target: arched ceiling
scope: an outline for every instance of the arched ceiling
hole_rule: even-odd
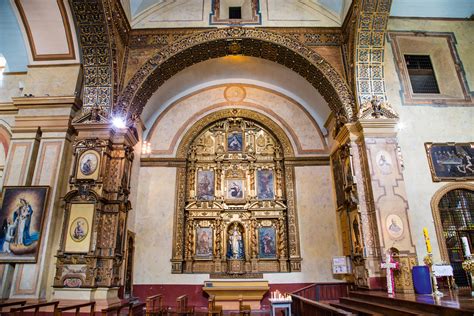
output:
[[[27,65],[65,63],[76,63],[80,61],[76,36],[74,25],[67,1],[59,0],[44,0],[40,1],[32,0],[0,0],[0,53],[6,60],[8,71],[26,71]]]
[[[242,56],[226,56],[201,62],[186,68],[169,79],[150,97],[140,117],[148,129],[161,113],[176,101],[196,91],[213,86],[228,83],[243,83],[255,85],[273,90],[285,95],[302,105],[314,119],[322,129],[331,111],[327,103],[318,91],[305,79],[293,71],[286,67],[274,62],[254,57]]]

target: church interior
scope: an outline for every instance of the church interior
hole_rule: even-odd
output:
[[[0,0],[0,312],[8,314],[39,311],[49,315],[281,315],[376,315],[474,315],[474,133],[474,0]]]

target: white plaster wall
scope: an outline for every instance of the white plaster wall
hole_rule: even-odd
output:
[[[135,284],[200,284],[209,279],[209,274],[171,274],[171,264],[173,225],[175,202],[176,168],[168,167],[140,167],[140,181],[137,193],[135,227],[137,231],[134,279]],[[295,172],[297,196],[297,204],[300,234],[302,260],[302,272],[294,273],[281,273],[265,274],[263,278],[273,283],[292,283],[337,281],[332,277],[331,268],[331,257],[342,253],[342,249],[334,211],[333,198],[330,170],[330,166],[310,166],[306,167],[297,167]]]
[[[434,253],[434,260],[439,262],[440,256],[430,202],[434,194],[448,182],[433,182],[431,176],[424,145],[425,142],[474,142],[474,106],[436,106],[426,105],[414,106],[403,105],[400,96],[401,87],[394,62],[394,58],[390,43],[386,43],[385,74],[388,99],[400,116],[400,121],[405,127],[399,131],[398,137],[405,165],[404,175],[409,205],[409,217],[413,239],[417,250],[418,259],[421,262],[426,253],[422,229],[427,226],[430,235]],[[391,19],[388,27],[390,31],[411,31],[416,30],[436,32],[454,32],[457,42],[456,47],[467,74],[467,81],[471,91],[474,86],[474,62],[472,34],[474,30],[472,22],[454,21],[424,21],[404,19]]]

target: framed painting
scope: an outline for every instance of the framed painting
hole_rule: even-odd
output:
[[[276,241],[276,232],[274,227],[260,227],[258,229],[259,251],[259,258],[271,259],[275,259],[277,257],[276,250],[277,246]]]
[[[227,199],[232,201],[233,200],[241,200],[245,198],[245,187],[244,185],[245,183],[243,179],[227,179],[226,182]]]
[[[195,254],[197,258],[206,259],[212,258],[213,252],[213,229],[210,227],[196,227],[196,245]]]
[[[207,201],[214,199],[215,175],[213,170],[198,170],[197,174],[196,191],[196,196],[198,200]]]
[[[447,181],[470,181],[474,180],[474,143],[425,143],[425,147],[429,163],[432,178],[434,182]]]
[[[49,187],[45,186],[34,186],[28,187],[12,186],[4,188],[4,195],[2,207],[0,211],[0,221],[2,228],[0,231],[0,262],[23,262],[36,263],[42,235],[43,223],[46,211]]]
[[[257,198],[260,200],[272,200],[275,198],[274,189],[274,175],[273,170],[269,169],[259,169],[261,170],[257,170]]]
[[[97,180],[99,176],[100,162],[100,154],[95,150],[90,149],[85,151],[79,156],[77,166],[76,174],[78,179],[86,179]]]
[[[227,150],[230,152],[242,152],[243,148],[243,137],[242,132],[232,132],[227,135]]]
[[[95,204],[91,203],[78,203],[76,204],[71,204],[66,234],[65,247],[65,252],[70,253],[87,253],[90,249],[91,233],[93,226],[93,220]]]

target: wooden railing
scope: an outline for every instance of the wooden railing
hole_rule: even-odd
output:
[[[305,316],[334,316],[345,315],[343,316],[356,315],[349,312],[318,302],[311,300],[295,294],[291,294],[292,299],[293,301],[292,306],[292,310],[294,315]]]
[[[39,315],[40,311],[41,308],[45,307],[49,307],[49,308],[53,307],[53,311],[54,315],[57,311],[57,309],[59,302],[60,301],[51,301],[53,302],[48,302],[36,304],[28,305],[16,308],[12,308],[10,311],[10,315],[23,315],[26,311],[33,310],[33,312],[27,312],[29,316],[33,313],[34,316],[35,316]]]
[[[324,301],[337,300],[341,297],[346,297],[349,295],[349,291],[352,290],[353,285],[349,283],[315,283],[300,289],[291,293],[314,301]]]
[[[83,307],[89,309],[89,313],[87,313],[91,316],[95,316],[95,307],[96,301],[91,301],[93,302],[89,302],[72,305],[58,308],[56,313],[55,316],[59,316],[63,315],[63,312],[74,310],[74,315],[76,316],[85,315],[85,313],[80,311]],[[67,313],[70,314],[70,312]]]

